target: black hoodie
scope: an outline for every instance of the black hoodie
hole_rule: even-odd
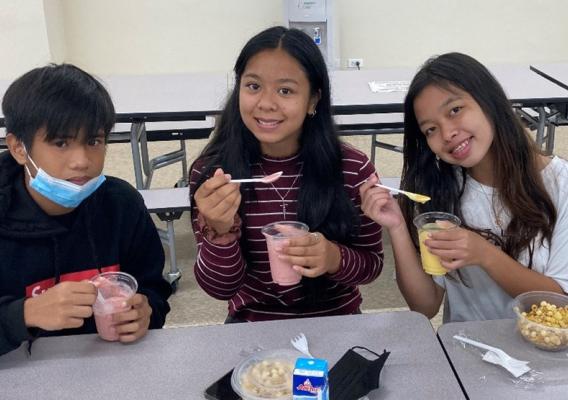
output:
[[[154,224],[148,213],[140,194],[129,184],[119,179],[110,177],[71,213],[60,217],[53,217],[46,214],[29,195],[25,186],[23,169],[7,151],[0,154],[0,355],[19,347],[22,342],[39,336],[95,333],[96,329],[93,317],[86,319],[82,328],[54,331],[28,330],[24,323],[23,305],[26,298],[40,294],[58,282],[67,280],[78,281],[92,277],[100,271],[117,270],[129,273],[137,279],[139,287],[138,292],[146,295],[152,310],[150,328],[159,328],[163,326],[169,307],[167,300],[171,293],[171,287],[163,278],[164,252]]]

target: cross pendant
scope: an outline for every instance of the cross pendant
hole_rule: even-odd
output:
[[[286,210],[287,206],[284,201],[281,206],[281,207],[283,211],[283,219],[286,220]]]

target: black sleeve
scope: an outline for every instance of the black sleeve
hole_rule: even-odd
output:
[[[23,341],[33,338],[25,325],[24,318],[24,298],[18,299],[6,296],[4,297],[0,297],[0,355],[7,353],[19,347]]]
[[[150,329],[160,328],[165,324],[166,314],[171,310],[167,301],[172,292],[171,286],[162,276],[165,260],[164,251],[156,228],[146,208],[140,194],[137,203],[139,208],[137,220],[132,222],[131,239],[128,245],[128,253],[125,259],[121,260],[122,270],[133,275],[138,281],[138,292],[146,296],[152,309]]]

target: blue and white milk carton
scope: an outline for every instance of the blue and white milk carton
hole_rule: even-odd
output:
[[[327,360],[322,359],[302,358],[298,358],[293,372],[293,400],[329,400],[328,374],[328,364]]]

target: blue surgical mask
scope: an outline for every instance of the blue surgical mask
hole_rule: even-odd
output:
[[[28,154],[28,158],[37,170],[36,176],[33,178],[30,171],[26,164],[25,168],[30,178],[29,184],[32,189],[53,202],[65,208],[75,208],[84,200],[92,194],[107,178],[102,174],[90,180],[83,185],[78,185],[65,180],[53,177],[37,166]]]

